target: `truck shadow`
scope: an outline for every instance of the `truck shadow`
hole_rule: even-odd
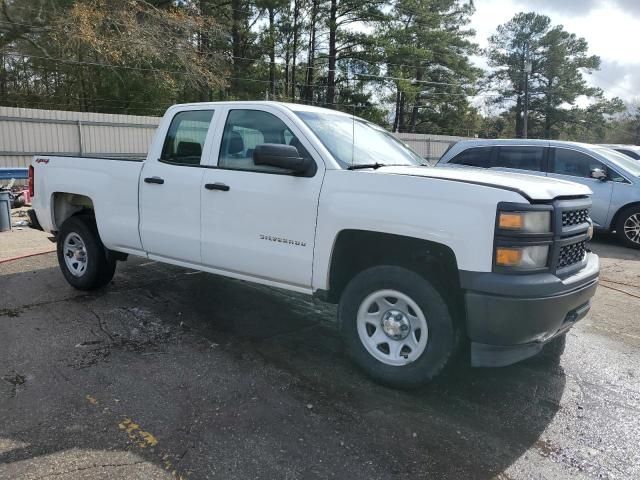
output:
[[[288,292],[160,265],[140,268],[144,261],[134,260],[120,266],[113,286],[88,296],[61,287],[55,308],[70,314],[54,316],[69,337],[53,344],[21,338],[13,353],[0,354],[2,366],[26,381],[0,402],[0,436],[29,445],[4,453],[0,448],[0,467],[78,448],[97,450],[132,449],[144,460],[164,469],[167,455],[178,472],[192,472],[194,478],[209,478],[213,461],[224,467],[235,458],[234,471],[230,465],[225,478],[323,478],[333,475],[339,478],[494,478],[529,450],[546,457],[553,448],[541,436],[561,408],[560,401],[565,388],[565,373],[557,357],[548,353],[503,369],[472,369],[459,361],[439,380],[417,391],[393,390],[371,382],[349,362],[334,327],[334,308]],[[37,305],[39,289],[64,281],[56,268],[0,277],[0,289],[19,284],[24,290],[25,303],[0,310],[0,321],[18,319],[15,329],[50,324],[51,305]],[[115,428],[125,406],[161,439],[162,448],[141,449]],[[111,413],[99,413],[84,399],[87,392],[99,400],[118,396]],[[84,344],[100,354],[84,364],[67,360]],[[92,424],[85,435],[68,432],[71,415],[75,424]],[[239,410],[221,421],[215,404]],[[259,429],[272,445],[265,451],[252,429]],[[94,328],[90,337],[80,325],[97,321],[104,334]],[[86,418],[77,418],[67,411],[73,403]],[[253,397],[261,399],[259,406],[245,407]],[[45,362],[32,356],[52,356],[52,362]],[[4,336],[10,340],[21,334],[16,330]],[[16,371],[31,363],[34,371]],[[56,388],[61,381],[67,389],[63,393]]]

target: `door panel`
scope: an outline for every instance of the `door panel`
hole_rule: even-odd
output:
[[[204,169],[200,167],[203,151],[207,151],[209,132],[213,114],[213,110],[187,110],[176,114],[168,128],[160,158],[145,162],[140,179],[140,234],[144,250],[151,256],[162,257],[192,263],[201,263],[200,244],[200,229],[201,187]]]
[[[313,251],[318,201],[324,169],[317,160],[318,169],[313,177],[294,176],[276,168],[254,164],[252,154],[256,146],[262,143],[279,143],[297,146],[301,155],[308,155],[309,145],[293,125],[288,125],[265,109],[230,109],[221,139],[218,168],[206,169],[202,182],[202,263],[210,267],[303,287],[311,287]],[[211,188],[217,184],[222,188]]]
[[[148,254],[196,263],[200,263],[200,187],[204,169],[186,167],[155,162],[143,167],[140,189],[140,203],[141,207],[140,230],[143,247]],[[159,178],[164,180],[164,184],[145,183],[144,178]]]
[[[613,189],[613,182],[609,180],[605,181],[591,178],[591,169],[596,168],[600,168],[606,170],[607,167],[598,160],[584,153],[569,149],[568,148],[553,148],[549,167],[549,177],[579,183],[587,186],[593,191],[591,217],[595,225],[599,227],[604,227],[607,223]]]

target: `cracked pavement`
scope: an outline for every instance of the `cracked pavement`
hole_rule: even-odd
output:
[[[362,375],[347,359],[333,326],[334,308],[295,294],[138,259],[120,264],[113,284],[97,293],[76,292],[64,282],[53,253],[0,264],[0,479],[150,479],[179,478],[268,479],[361,478],[372,479],[459,478],[488,479],[640,478],[640,252],[623,249],[606,235],[593,244],[602,261],[602,281],[591,313],[569,333],[565,352],[560,360],[550,351],[520,364],[500,369],[472,369],[460,363],[434,384],[411,393],[378,386]]]

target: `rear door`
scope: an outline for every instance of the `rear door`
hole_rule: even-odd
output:
[[[204,170],[201,165],[204,160],[203,152],[207,152],[211,139],[209,133],[215,110],[210,109],[193,109],[178,112],[172,117],[164,138],[160,142],[156,141],[141,173],[139,193],[140,197],[140,233],[143,246],[150,258],[166,259],[197,264],[201,263],[200,244],[200,228],[201,186]]]
[[[603,181],[591,177],[592,170],[597,168],[607,172],[607,166],[591,155],[570,148],[554,147],[551,151],[549,166],[549,177],[561,179],[586,185],[593,191],[591,217],[594,223],[601,228],[607,224],[608,213],[610,208],[613,189],[613,182],[609,179]]]
[[[324,172],[324,165],[317,153],[309,154],[314,149],[294,124],[275,108],[266,105],[253,108],[228,108],[218,125],[213,157],[218,157],[215,165],[205,171],[201,186],[202,204],[202,261],[207,266],[233,274],[260,278],[268,282],[284,283],[302,290],[310,288],[318,201]],[[253,152],[256,146],[264,143],[286,144],[296,146],[300,155],[309,157],[315,162],[315,172],[309,176],[296,176],[287,171],[271,167],[253,164]]]

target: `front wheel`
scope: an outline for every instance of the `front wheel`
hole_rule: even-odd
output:
[[[115,260],[107,258],[105,248],[100,239],[93,217],[86,215],[72,216],[64,222],[58,234],[57,252],[58,262],[64,276],[73,287],[80,290],[90,290],[99,288],[110,282],[114,274],[116,265]]]
[[[447,364],[455,351],[458,333],[446,302],[430,282],[418,274],[407,269],[395,266],[378,266],[367,269],[355,276],[347,286],[341,298],[338,313],[342,333],[351,355],[357,364],[374,379],[390,386],[408,388],[427,383],[440,373]]]
[[[640,249],[640,206],[632,206],[620,212],[616,224],[616,232],[622,243],[629,247],[633,248]]]

